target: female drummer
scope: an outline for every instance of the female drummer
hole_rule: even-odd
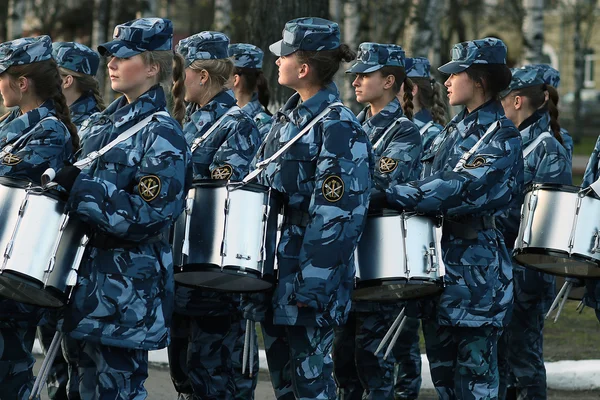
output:
[[[358,102],[369,105],[359,113],[357,118],[374,147],[376,166],[374,177],[374,190],[382,191],[391,185],[418,179],[420,172],[420,159],[422,155],[421,137],[417,128],[403,112],[404,107],[412,113],[412,90],[406,90],[402,107],[396,96],[402,85],[411,85],[405,74],[405,53],[401,46],[392,44],[362,43],[359,47],[357,61],[347,72],[357,74],[353,84]],[[403,365],[402,393],[409,398],[417,399],[421,381],[420,374],[421,360],[418,345],[418,319],[411,319],[399,341],[404,343],[402,359],[395,360],[396,353],[384,360],[384,352],[373,355],[379,344],[391,326],[402,305],[397,303],[386,303],[371,301],[354,301],[348,321],[345,325],[335,328],[335,337],[333,349],[334,371],[341,398],[361,398],[366,390],[368,399],[390,399],[394,397],[394,369],[396,361]]]
[[[170,19],[144,18],[117,25],[113,40],[98,47],[102,55],[109,56],[108,69],[112,89],[123,94],[102,112],[93,115],[82,130],[82,157],[98,151],[125,132],[133,134],[81,170],[74,166],[66,166],[57,173],[55,181],[70,192],[67,209],[73,217],[78,217],[90,227],[90,240],[79,269],[78,280],[70,301],[58,326],[61,331],[77,341],[79,351],[75,360],[67,353],[68,363],[78,369],[80,398],[146,398],[144,383],[148,375],[148,351],[166,347],[169,341],[169,329],[173,306],[174,281],[171,247],[168,241],[168,229],[183,210],[185,196],[192,179],[187,172],[191,158],[180,124],[166,113],[166,97],[161,84],[173,83],[174,115],[181,121],[185,111],[183,101],[183,60],[172,52],[173,27]]]
[[[497,343],[500,331],[508,321],[508,310],[512,301],[512,275],[510,259],[501,232],[495,228],[495,216],[507,209],[513,198],[522,196],[523,164],[520,135],[513,123],[505,117],[497,94],[510,84],[510,71],[506,66],[506,47],[500,39],[486,38],[457,44],[452,48],[452,60],[438,69],[443,73],[450,74],[445,84],[448,90],[449,103],[454,106],[463,105],[465,109],[457,114],[434,141],[431,148],[428,172],[422,180],[394,186],[386,190],[387,202],[394,207],[434,215],[442,214],[444,218],[442,244],[445,288],[436,303],[434,317],[423,324],[423,328],[433,381],[440,398],[498,398]],[[372,198],[371,203],[377,203],[384,199]]]
[[[186,141],[193,147],[193,141],[203,136],[212,126],[219,126],[192,152],[194,179],[211,179],[239,181],[248,174],[250,164],[260,144],[260,133],[251,118],[237,107],[235,95],[226,86],[235,68],[228,54],[229,37],[221,33],[205,31],[179,41],[178,51],[184,58],[186,67],[185,96],[188,105],[184,130]],[[240,384],[240,396],[251,397],[256,385],[254,380],[246,381],[241,372],[241,360],[232,363],[235,346],[243,348],[245,322],[241,317],[239,295],[186,287],[176,284],[175,313],[171,332],[174,339],[169,347],[170,371],[176,390],[182,394],[204,399],[228,399],[236,397],[236,383]]]
[[[261,49],[251,44],[240,43],[238,44],[233,44],[229,46],[229,53],[235,66],[233,78],[233,90],[239,106],[253,118],[263,139],[269,131],[272,124],[272,115],[268,109],[270,95],[268,87],[267,81],[262,71],[262,66],[264,54]]]
[[[545,316],[554,297],[555,285],[554,276],[524,268],[515,263],[513,265],[514,287],[514,305],[511,321],[503,332],[499,342],[500,399],[505,397],[510,373],[515,377],[516,396],[520,398],[546,398],[546,379],[543,358],[543,339],[542,334]],[[502,104],[506,115],[520,130],[523,145],[525,184],[542,183],[571,184],[571,163],[567,151],[563,146],[558,121],[553,120],[545,106],[547,93],[542,73],[537,69],[529,67],[512,70],[512,79],[508,89],[502,93]],[[512,205],[498,221],[498,226],[503,234],[510,253],[518,235],[522,198],[515,198]]]
[[[0,91],[5,107],[16,107],[13,111],[3,117],[0,123],[0,144],[1,148],[0,175],[39,184],[41,175],[47,168],[58,169],[71,159],[79,143],[76,129],[70,119],[66,102],[61,90],[61,80],[58,68],[51,54],[51,39],[47,36],[20,39],[0,44]],[[41,309],[3,298],[0,302],[0,372],[0,391],[2,399],[28,399],[33,383],[33,365],[35,360],[31,353],[35,336],[36,326],[41,316]]]
[[[413,121],[419,130],[422,137],[423,145],[423,151],[426,152],[430,147],[435,137],[440,133],[447,121],[446,116],[447,105],[445,101],[444,90],[441,84],[431,77],[430,72],[430,64],[428,59],[423,57],[417,57],[413,58],[406,58],[406,70],[407,76],[413,84],[412,94],[415,113],[413,117]],[[399,94],[404,95],[404,88],[403,86]]]
[[[271,52],[280,58],[275,62],[279,69],[279,83],[296,91],[274,117],[273,124],[264,145],[257,155],[258,160],[266,160],[303,130],[308,130],[285,153],[268,164],[258,180],[284,194],[284,218],[278,250],[278,282],[274,290],[268,312],[262,327],[271,379],[277,398],[287,397],[301,399],[336,398],[336,388],[332,376],[333,364],[330,356],[333,340],[333,327],[345,324],[350,308],[350,296],[354,281],[353,253],[364,225],[371,183],[372,158],[368,139],[352,112],[340,103],[337,87],[332,81],[341,61],[352,61],[355,55],[346,45],[340,43],[340,32],[337,23],[319,18],[299,18],[286,23],[282,40],[270,45]]]
[[[98,54],[87,46],[73,42],[53,42],[52,47],[52,55],[58,65],[62,81],[62,90],[70,110],[71,120],[79,131],[83,122],[93,114],[99,112],[105,108],[98,89],[98,83],[95,77],[99,66],[100,58]],[[67,399],[67,382],[71,385],[68,390],[72,399],[78,391],[76,372],[75,368],[68,369],[68,364],[60,351],[56,357],[50,369],[47,381],[48,393],[51,399]],[[48,314],[46,324],[38,328],[38,335],[44,352],[48,350],[56,330],[56,318]],[[74,340],[65,340],[69,345],[62,351],[76,351],[77,345]]]

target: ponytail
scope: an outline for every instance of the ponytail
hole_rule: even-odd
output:
[[[444,91],[444,87],[438,82],[431,78],[430,82],[433,94],[432,95],[432,101],[433,103],[430,112],[431,112],[433,121],[438,124],[444,126],[446,125],[447,121],[446,114],[447,116],[447,106],[445,102],[446,97]]]
[[[414,116],[413,92],[413,82],[407,76],[404,80],[404,93],[402,103],[402,108],[405,114],[408,119],[412,120]]]
[[[105,110],[105,105],[102,96],[100,95],[98,82],[94,76],[89,75],[81,73],[68,69],[59,66],[59,71],[64,75],[68,75],[72,76],[74,80],[76,85],[76,89],[81,93],[86,94],[90,94],[93,96],[99,110]]]
[[[243,92],[250,94],[257,92],[258,99],[267,114],[272,115],[267,108],[270,100],[270,93],[267,81],[261,69],[241,67],[235,67],[234,74],[240,77]]]
[[[550,126],[555,138],[564,146],[564,142],[562,138],[561,129],[558,119],[559,115],[559,111],[557,107],[559,100],[559,96],[557,91],[554,87],[547,85],[545,88],[548,93],[548,97],[547,106],[550,117]]]
[[[258,71],[257,73],[256,88],[259,102],[262,104],[265,111],[270,117],[273,114],[268,110],[268,106],[270,99],[270,92],[268,87],[268,83],[262,71]]]
[[[172,96],[174,105],[173,108],[173,118],[178,121],[181,126],[185,115],[186,110],[184,100],[185,90],[184,84],[185,78],[185,70],[183,57],[174,51],[173,56],[173,79]]]

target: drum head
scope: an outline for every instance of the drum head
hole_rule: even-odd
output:
[[[0,177],[0,185],[7,187],[14,188],[24,189],[31,188],[31,192],[35,194],[42,194],[52,198],[58,200],[66,201],[68,198],[68,194],[54,189],[45,189],[41,188],[39,184],[33,183],[29,181],[25,180],[16,179],[4,176]]]
[[[534,183],[526,186],[525,193],[530,192],[534,190],[550,190],[572,193],[577,193],[582,189],[577,186],[559,184],[547,183]]]
[[[29,277],[13,271],[3,271],[0,275],[0,295],[13,300],[27,304],[44,307],[57,308],[65,305],[67,296],[63,293],[56,289],[51,287],[46,287],[40,282]]]
[[[272,275],[267,275],[261,278],[259,271],[249,269],[242,271],[237,267],[225,267],[221,268],[211,264],[207,265],[201,264],[188,264],[176,271],[174,276],[177,283],[183,286],[190,287],[199,287],[209,289],[214,291],[231,292],[257,292],[267,290],[273,287],[274,279]]]
[[[439,280],[412,278],[410,279],[378,280],[358,281],[352,296],[353,300],[362,301],[393,301],[413,299],[425,297],[441,293],[443,289],[443,283]]]
[[[518,263],[525,267],[535,269],[547,273],[560,276],[567,276],[585,278],[600,278],[600,267],[597,262],[586,257],[575,254],[570,254],[563,252],[554,250],[534,248],[527,248],[519,250],[515,253],[514,258]]]

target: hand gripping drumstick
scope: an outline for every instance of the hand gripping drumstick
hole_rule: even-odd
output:
[[[62,332],[57,331],[54,336],[45,358],[42,363],[34,384],[30,395],[28,400],[36,400],[40,398],[41,393],[50,371],[50,369],[58,353],[58,351],[61,347],[61,343],[63,336]]]

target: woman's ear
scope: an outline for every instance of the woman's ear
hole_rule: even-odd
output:
[[[310,72],[310,65],[306,63],[304,63],[300,65],[298,72],[298,78],[300,79],[304,78],[308,76]]]
[[[147,76],[148,78],[152,78],[158,75],[160,71],[160,68],[158,64],[156,63],[154,63],[147,66]]]
[[[393,75],[389,75],[385,77],[384,89],[386,90],[390,89],[394,86],[395,82],[395,76]]]
[[[413,98],[416,98],[417,94],[418,94],[419,88],[417,84],[413,82],[413,86],[412,91]]]
[[[200,71],[199,72],[200,84],[202,85],[206,85],[208,82],[210,78],[210,76],[207,70],[203,69]]]
[[[30,83],[28,79],[28,78],[22,76],[18,78],[17,78],[16,82],[20,92],[23,93],[27,91],[30,87]]]
[[[73,85],[74,81],[74,77],[71,75],[64,75],[62,79],[63,85],[63,89],[67,89]]]

